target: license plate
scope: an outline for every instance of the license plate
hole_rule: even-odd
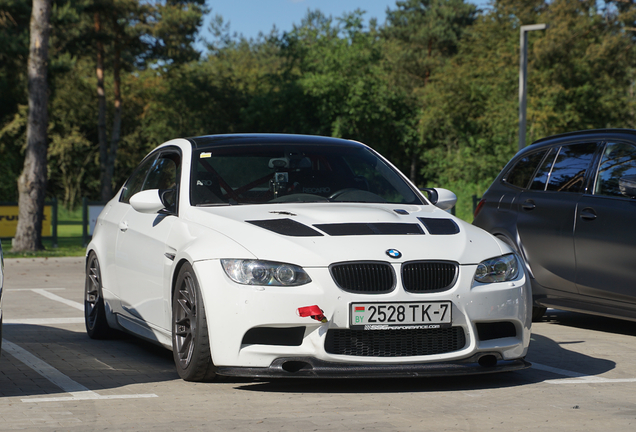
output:
[[[384,303],[351,303],[350,308],[350,329],[377,330],[406,329],[430,329],[450,327],[452,322],[451,314],[452,306],[450,301],[441,301],[437,302],[406,302]]]

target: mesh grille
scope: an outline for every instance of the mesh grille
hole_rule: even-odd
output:
[[[441,291],[452,288],[456,280],[458,267],[457,264],[448,262],[411,262],[403,265],[402,270],[402,278],[405,291],[420,293],[418,292],[426,292]]]
[[[356,293],[384,293],[392,291],[395,285],[395,276],[392,268],[388,263],[374,262],[361,262],[357,263],[350,263],[336,264],[330,267],[333,278],[339,287],[346,291]]]
[[[328,331],[325,344],[325,350],[329,353],[334,354],[354,356],[384,357],[421,356],[447,353],[462,349],[466,343],[465,335],[462,327],[452,327],[440,329],[412,329],[390,330],[361,330],[333,329]]]

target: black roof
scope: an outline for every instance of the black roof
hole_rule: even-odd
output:
[[[609,138],[624,137],[628,136],[631,138],[636,138],[636,130],[631,129],[609,128],[607,129],[596,129],[575,131],[546,137],[533,142],[531,145],[540,144],[549,141],[590,136],[601,136]]]
[[[364,146],[354,141],[337,138],[309,135],[281,134],[274,134],[254,133],[252,134],[235,134],[213,135],[185,138],[192,143],[195,148],[232,145],[239,144],[303,144],[313,144],[349,146]]]

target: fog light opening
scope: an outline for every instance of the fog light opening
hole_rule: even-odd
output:
[[[312,367],[309,363],[301,361],[287,361],[282,364],[282,369],[290,373],[295,373],[301,370],[305,370],[312,369]]]
[[[479,358],[478,362],[480,366],[488,368],[496,366],[497,362],[497,358],[493,355],[486,355]]]

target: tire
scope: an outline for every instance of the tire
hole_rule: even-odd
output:
[[[178,275],[173,295],[172,310],[172,339],[173,355],[178,374],[183,380],[197,382],[214,380],[216,376],[216,368],[212,362],[205,309],[197,279],[192,267],[189,263],[185,263],[181,268]]]
[[[114,332],[108,325],[106,317],[106,311],[103,296],[101,273],[99,262],[95,253],[90,251],[86,266],[85,295],[84,310],[85,308],[85,325],[88,336],[93,339],[107,339],[112,337]]]
[[[542,321],[542,319],[547,310],[547,307],[533,306],[532,311],[532,322],[538,322]]]

